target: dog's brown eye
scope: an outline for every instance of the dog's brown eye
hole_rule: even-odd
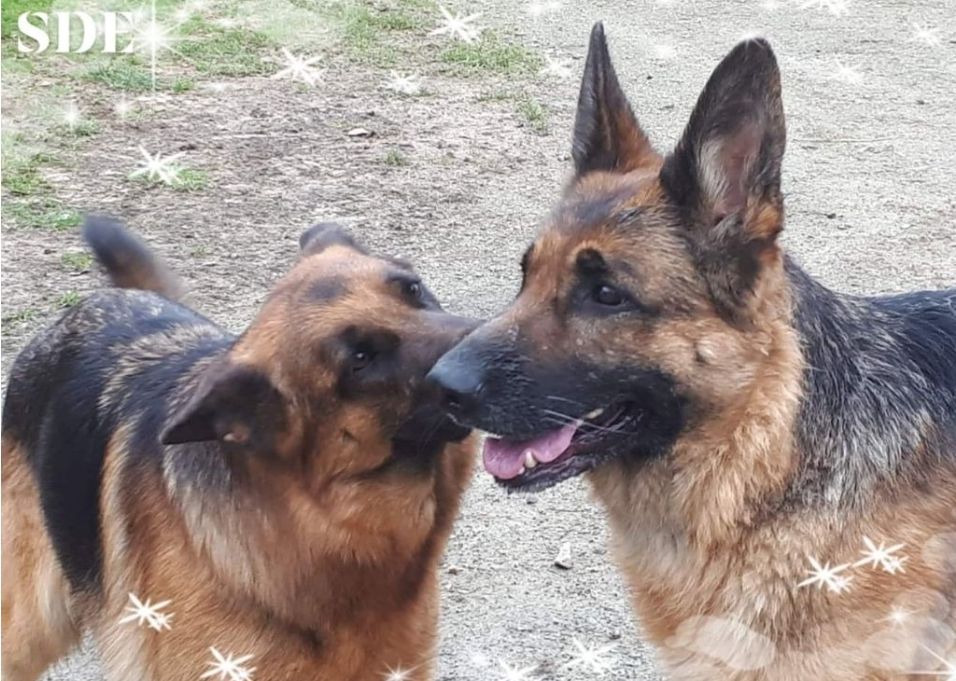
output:
[[[355,372],[359,371],[367,367],[374,360],[374,353],[367,349],[358,349],[353,352],[352,359],[352,371]]]
[[[409,282],[405,284],[405,294],[409,297],[413,299],[417,300],[421,299],[423,293],[423,289],[421,283],[417,282]]]
[[[618,306],[624,303],[624,297],[619,291],[612,287],[604,284],[595,287],[592,293],[593,301],[605,306]]]

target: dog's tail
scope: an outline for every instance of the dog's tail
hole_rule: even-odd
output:
[[[121,288],[138,289],[156,292],[172,300],[179,300],[183,293],[183,288],[180,280],[153,252],[144,242],[128,230],[119,222],[111,218],[100,216],[87,216],[82,229],[83,237],[93,252],[97,260],[104,269],[113,285]]]

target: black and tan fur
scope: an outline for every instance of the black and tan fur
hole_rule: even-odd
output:
[[[912,672],[956,668],[956,290],[871,298],[842,295],[822,287],[784,254],[776,240],[784,224],[780,171],[786,141],[779,72],[770,46],[760,39],[741,43],[721,62],[708,82],[674,151],[663,157],[652,147],[619,86],[600,24],[594,28],[580,96],[573,150],[576,173],[523,261],[524,281],[516,301],[440,360],[430,375],[446,390],[446,406],[459,422],[494,433],[515,450],[532,453],[556,427],[574,424],[576,435],[559,459],[531,466],[501,482],[513,489],[544,487],[584,472],[609,515],[618,562],[632,591],[635,609],[646,636],[657,645],[667,679],[721,681],[881,681],[932,678]],[[853,578],[846,590],[804,585],[812,559],[834,566],[860,561],[865,538],[890,546],[902,544],[903,572],[862,565],[839,573]]]
[[[475,324],[444,312],[407,263],[368,254],[335,225],[320,225],[302,234],[300,258],[272,290],[252,324],[238,337],[171,299],[180,289],[177,279],[137,240],[112,221],[96,218],[86,225],[86,237],[116,283],[133,288],[98,292],[74,307],[24,349],[11,370],[2,414],[3,551],[2,656],[4,681],[31,681],[91,631],[109,680],[193,681],[210,670],[211,648],[236,658],[250,655],[256,681],[302,680],[367,681],[399,669],[415,680],[431,679],[438,612],[437,566],[473,464],[473,445],[467,430],[444,419],[423,376],[437,358]],[[122,621],[131,594],[154,603],[170,600],[171,629],[159,631]]]

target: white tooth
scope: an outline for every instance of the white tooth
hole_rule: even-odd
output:
[[[584,418],[587,419],[593,419],[599,416],[603,413],[604,409],[602,408],[598,408],[586,414]]]
[[[524,451],[524,467],[527,469],[533,469],[538,463],[534,456],[534,454],[532,450],[529,449]]]

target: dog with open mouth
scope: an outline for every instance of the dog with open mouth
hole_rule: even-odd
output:
[[[438,620],[438,565],[473,467],[475,443],[469,430],[444,417],[436,390],[423,380],[436,359],[476,324],[445,312],[408,263],[370,254],[337,225],[321,224],[303,233],[298,261],[273,289],[251,325],[238,337],[179,303],[179,281],[140,241],[111,219],[93,218],[85,224],[86,239],[118,288],[92,294],[28,344],[12,366],[3,407],[2,446],[3,599],[2,664],[6,681],[31,681],[91,632],[108,680],[190,681],[217,673],[209,664],[228,665],[222,675],[269,681],[316,679],[367,681],[394,673],[409,681],[432,679]]]
[[[786,138],[779,69],[769,44],[760,38],[739,43],[716,68],[701,94],[677,147],[665,157],[655,150],[633,113],[611,63],[601,24],[592,31],[573,135],[574,176],[521,263],[523,280],[515,302],[444,356],[429,374],[445,393],[445,408],[459,423],[486,431],[484,466],[507,489],[537,490],[586,472],[596,497],[607,507],[616,559],[626,578],[644,634],[656,645],[668,679],[722,681],[902,681],[921,669],[941,676],[956,666],[956,289],[871,298],[842,295],[823,287],[783,253],[778,241],[784,210],[780,173]]]

